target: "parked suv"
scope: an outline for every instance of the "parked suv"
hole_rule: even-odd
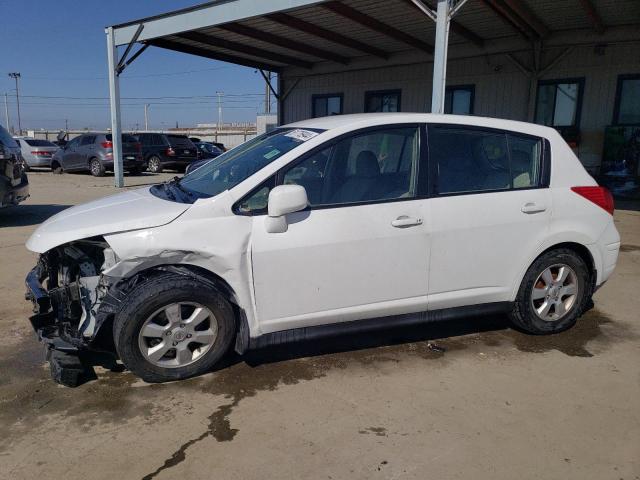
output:
[[[163,184],[126,192],[65,210],[41,225],[27,242],[27,248],[42,255],[27,281],[37,314],[31,321],[51,348],[63,348],[66,342],[84,350],[111,348],[131,371],[150,382],[180,379],[206,372],[218,363],[234,341],[237,352],[283,342],[484,314],[507,314],[516,327],[532,334],[552,334],[571,328],[590,306],[592,295],[613,273],[621,241],[613,220],[613,199],[607,190],[597,185],[556,130],[522,122],[467,116],[387,113],[323,117],[281,127],[242,144],[181,178]]]
[[[29,197],[29,190],[28,179],[24,169],[24,161],[21,155],[20,147],[6,130],[0,125],[0,208],[15,205]]]
[[[67,142],[59,151],[55,153],[51,161],[51,168],[56,173],[76,171],[88,171],[95,176],[104,176],[106,170],[114,170],[112,134],[108,133],[85,133]],[[131,135],[122,134],[122,153],[124,169],[135,176],[147,167],[141,153],[141,146],[137,139]]]
[[[146,133],[137,133],[136,138],[141,142],[143,156],[148,165],[148,170],[153,173],[160,173],[166,168],[174,168],[180,171],[184,171],[188,165],[198,157],[197,148],[187,136],[174,134]]]
[[[14,137],[21,149],[21,154],[25,161],[25,165],[27,170],[32,167],[50,167],[53,155],[59,150],[58,146],[46,140],[26,137]]]

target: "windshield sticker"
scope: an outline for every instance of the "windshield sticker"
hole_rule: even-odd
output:
[[[269,160],[274,157],[280,153],[280,150],[276,149],[274,149],[264,155],[263,157],[268,160]]]
[[[304,142],[318,135],[318,133],[313,131],[300,129],[296,129],[284,135],[287,137],[289,137],[299,141]]]

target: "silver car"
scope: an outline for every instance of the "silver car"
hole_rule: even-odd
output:
[[[18,144],[25,162],[25,167],[28,169],[34,167],[51,167],[51,160],[55,152],[59,150],[58,146],[49,141],[27,137],[14,137],[14,139]]]

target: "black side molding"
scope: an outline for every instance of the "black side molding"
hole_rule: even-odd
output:
[[[512,302],[497,302],[482,304],[392,316],[323,325],[285,330],[266,334],[259,337],[250,338],[249,349],[258,349],[292,342],[311,341],[348,334],[413,326],[435,322],[451,320],[467,317],[501,314],[508,313],[513,307]]]

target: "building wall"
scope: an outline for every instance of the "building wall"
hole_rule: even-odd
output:
[[[393,66],[373,66],[335,73],[308,74],[294,77],[291,72],[285,71],[282,76],[282,86],[284,92],[298,81],[285,100],[283,120],[287,123],[311,117],[311,98],[313,94],[340,93],[344,94],[343,113],[363,113],[365,92],[371,90],[402,89],[401,110],[408,112],[430,112],[432,73],[432,63],[419,61]],[[610,125],[612,121],[618,74],[640,73],[639,42],[617,45],[609,44],[600,55],[593,46],[575,47],[556,64],[542,75],[540,79],[557,79],[579,77],[585,78],[580,125],[581,141],[576,153],[587,167],[596,169],[601,160],[605,125]],[[529,108],[530,78],[503,54],[468,58],[448,61],[447,85],[475,84],[474,115],[529,121],[533,119],[533,111]],[[543,53],[541,63],[543,67],[551,63],[565,48],[555,48]],[[532,53],[522,52],[514,55],[524,66],[532,65]]]

